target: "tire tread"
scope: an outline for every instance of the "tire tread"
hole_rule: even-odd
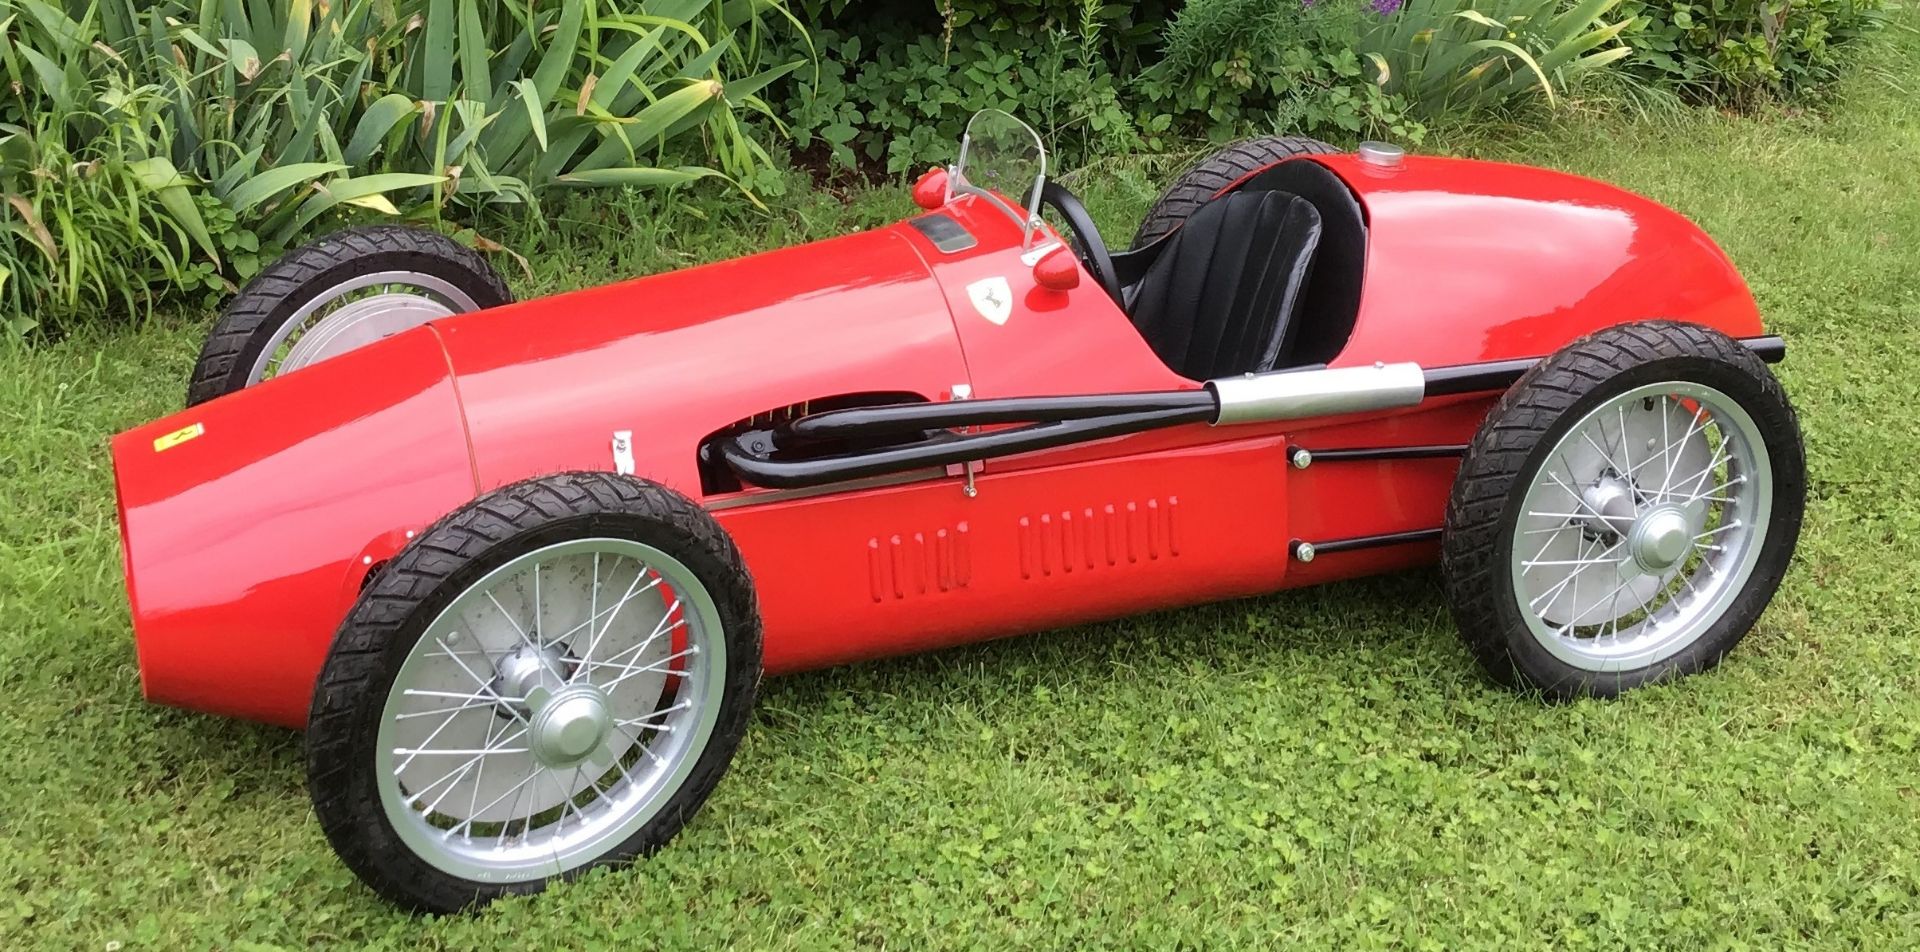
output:
[[[1338,154],[1341,150],[1325,142],[1301,136],[1267,136],[1239,140],[1202,159],[1186,170],[1167,187],[1144,217],[1131,246],[1138,248],[1173,230],[1202,205],[1211,200],[1224,189],[1255,171],[1278,162],[1309,155]]]

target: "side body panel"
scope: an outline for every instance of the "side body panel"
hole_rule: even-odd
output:
[[[862,492],[858,497],[817,497],[717,513],[745,555],[759,592],[766,633],[765,665],[772,674],[916,651],[1172,606],[1261,593],[1281,586],[1286,564],[1285,452],[1282,439],[1260,438],[1049,469],[981,475],[972,498],[951,478]],[[1226,485],[1262,488],[1247,494],[1220,491]]]

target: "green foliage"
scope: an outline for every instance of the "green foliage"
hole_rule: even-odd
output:
[[[1855,41],[1881,24],[1881,0],[1622,0],[1621,13],[1638,21],[1626,37],[1637,53],[1628,65],[1639,74],[1675,87],[1694,99],[1749,105],[1764,99],[1788,99],[1814,92],[1838,76]]]
[[[0,101],[0,171],[7,185],[0,304],[13,331],[99,310],[108,298],[131,301],[157,282],[172,292],[225,288],[257,267],[260,251],[274,252],[345,212],[437,217],[446,210],[531,205],[556,187],[670,186],[710,177],[734,183],[749,202],[772,164],[742,113],[771,114],[758,93],[805,62],[796,56],[768,64],[768,27],[787,24],[784,7],[766,1],[745,7],[713,0],[658,0],[626,6],[594,2],[496,4],[473,0],[294,0],[290,3],[75,1],[66,10],[41,0],[0,0],[0,60],[12,84]],[[89,223],[125,223],[126,235],[92,235]],[[82,183],[72,195],[47,185],[53,182]],[[73,206],[112,198],[111,209]]]
[[[1076,3],[951,4],[937,21],[863,14],[868,8],[825,6],[810,11],[835,23],[815,33],[823,58],[817,81],[800,81],[783,107],[801,147],[820,146],[842,165],[876,168],[895,175],[948,158],[970,114],[982,108],[1003,108],[1036,125],[1066,167],[1119,152],[1170,148],[1197,137],[1221,140],[1258,127],[1346,139],[1375,134],[1418,142],[1425,127],[1406,118],[1405,102],[1379,88],[1352,47],[1361,19],[1357,0],[1329,0],[1317,8],[1252,0],[1208,0],[1186,3],[1170,23],[1152,19],[1153,8],[1082,0]]]
[[[941,19],[820,4],[807,10],[830,25],[814,29],[814,41],[822,54],[817,76],[806,74],[795,83],[782,109],[798,146],[825,150],[839,165],[881,170],[894,175],[950,158],[969,117],[982,108],[1001,108],[1020,116],[1040,130],[1056,153],[1072,158],[1135,147],[1138,143],[1113,63],[1132,54],[1140,36],[1151,35],[1151,24],[1142,19],[1155,5],[1132,7],[1090,0],[1068,3],[952,4]]]
[[[1558,92],[1585,74],[1607,68],[1632,53],[1620,40],[1632,18],[1610,15],[1620,0],[1407,0],[1398,11],[1367,30],[1359,46],[1378,71],[1385,89],[1403,94],[1420,116],[1468,115],[1536,99],[1552,104]]]
[[[1340,140],[1377,137],[1418,144],[1425,136],[1425,126],[1411,117],[1405,97],[1383,89],[1355,49],[1355,38],[1380,17],[1354,0],[1323,0],[1311,4],[1262,0],[1190,0],[1167,29],[1164,56],[1137,84],[1151,110],[1167,119],[1147,126],[1152,133],[1198,134],[1217,141],[1241,135],[1250,126]]]
[[[1074,155],[1134,145],[1114,81],[1102,62],[1061,31],[1034,38],[1000,37],[979,22],[955,29],[947,40],[936,34],[870,40],[833,30],[816,30],[817,43],[834,54],[823,56],[817,80],[800,84],[785,107],[795,142],[802,150],[820,144],[842,165],[879,167],[895,175],[951,157],[968,119],[980,109],[1000,108],[1020,116],[1041,131],[1054,151]]]

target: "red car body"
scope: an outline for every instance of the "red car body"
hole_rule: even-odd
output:
[[[453,317],[120,434],[113,443],[129,592],[145,694],[159,702],[301,728],[328,644],[370,572],[429,524],[490,488],[553,471],[616,468],[612,434],[630,431],[634,472],[705,504],[741,548],[759,594],[766,670],[774,674],[1391,570],[1431,560],[1458,456],[1341,458],[1343,449],[1463,445],[1484,418],[1497,392],[1439,394],[1407,409],[1226,427],[1192,424],[975,463],[971,495],[960,467],[798,490],[704,486],[698,457],[702,440],[731,425],[852,394],[899,394],[929,400],[1199,389],[1167,368],[1095,280],[1063,292],[1037,286],[1016,224],[977,197],[957,196],[942,210],[980,238],[973,249],[946,254],[909,224]],[[1586,333],[1627,321],[1671,317],[1745,338],[1764,333],[1747,286],[1708,236],[1671,210],[1607,185],[1536,168],[1414,157],[1391,169],[1342,155],[1312,157],[1346,181],[1366,211],[1367,243],[1359,316],[1333,367],[1412,361],[1429,368],[1537,358]],[[1004,324],[982,319],[964,288],[994,274],[1008,279],[1016,300]],[[1293,542],[1400,535],[1410,540],[1291,558]],[[1317,461],[1302,470],[1289,464],[1291,448],[1309,447]]]

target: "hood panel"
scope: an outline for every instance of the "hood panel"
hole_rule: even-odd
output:
[[[968,378],[944,297],[908,238],[896,227],[551,297],[439,323],[466,412],[479,482],[482,490],[537,474],[572,469],[612,469],[611,440],[614,431],[632,431],[637,474],[698,498],[700,494],[695,455],[701,438],[730,423],[805,400],[861,391],[906,391],[937,400]]]
[[[407,529],[420,529],[473,496],[474,484],[452,382],[434,332],[424,327],[123,433],[112,444],[127,580],[144,692],[154,701],[295,726],[304,724],[313,678],[371,560],[378,563],[402,547]]]
[[[1737,337],[1763,334],[1755,304],[1743,280],[1714,242],[1696,226],[1668,208],[1610,185],[1550,170],[1480,161],[1409,157],[1399,169],[1383,170],[1344,155],[1315,158],[1338,173],[1358,194],[1370,222],[1365,284],[1355,330],[1335,366],[1410,359],[1431,366],[1542,356],[1580,336],[1621,322],[1665,318],[1701,323]]]

